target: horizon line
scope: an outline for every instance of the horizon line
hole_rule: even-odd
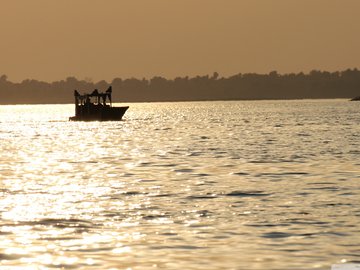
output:
[[[190,76],[192,75],[178,76],[172,77],[172,78],[159,75],[155,75],[151,77],[140,76],[138,77],[133,76],[127,77],[114,77],[111,82],[105,79],[95,80],[88,76],[82,79],[80,79],[74,75],[69,75],[62,79],[49,81],[39,79],[31,78],[27,78],[17,82],[10,79],[7,74],[0,74],[0,81],[4,80],[8,82],[15,83],[21,83],[25,81],[35,81],[43,83],[51,83],[65,81],[70,78],[74,78],[78,81],[84,81],[88,83],[96,84],[104,81],[109,84],[116,79],[127,80],[131,79],[142,80],[147,80],[149,81],[154,78],[162,78],[168,80],[174,80],[178,78],[186,78],[209,77],[213,76],[217,73],[217,79],[227,79],[235,76],[244,75],[270,75],[273,73],[279,76],[294,75],[298,75],[302,74],[305,75],[309,75],[313,72],[329,73],[332,74],[337,73],[341,73],[347,71],[360,71],[360,67],[355,67],[351,68],[347,68],[342,70],[330,71],[322,69],[313,69],[307,72],[306,71],[292,72],[286,72],[282,73],[277,71],[278,70],[273,70],[267,73],[247,72],[241,72],[226,76],[221,76],[219,72],[215,71],[211,74],[201,74]]]

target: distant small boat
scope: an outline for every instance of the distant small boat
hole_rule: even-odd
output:
[[[358,96],[353,98],[352,97],[351,101],[360,101],[360,96]]]
[[[74,121],[120,121],[125,113],[129,107],[128,106],[120,107],[112,107],[112,97],[111,99],[112,91],[112,87],[110,86],[105,93],[99,93],[96,88],[91,94],[80,95],[78,91],[74,89],[75,105],[75,116],[69,118],[69,120]],[[107,104],[107,99],[109,100],[109,104]]]

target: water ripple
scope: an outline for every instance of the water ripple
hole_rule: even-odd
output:
[[[332,264],[343,261],[359,262],[360,224],[359,152],[360,116],[359,104],[341,100],[249,101],[158,103],[132,103],[123,122],[67,122],[68,117],[73,114],[73,105],[0,106],[0,251],[1,269],[52,269],[249,269],[253,270],[272,269],[330,269]]]

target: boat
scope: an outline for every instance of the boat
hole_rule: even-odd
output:
[[[120,121],[127,110],[128,110],[129,106],[117,107],[112,107],[112,87],[110,86],[105,92],[101,93],[96,89],[90,94],[85,94],[81,95],[77,90],[74,90],[75,106],[75,116],[69,118],[70,121]]]
[[[360,101],[360,96],[358,96],[353,98],[349,101]]]

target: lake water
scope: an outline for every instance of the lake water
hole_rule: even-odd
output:
[[[74,114],[73,105],[34,105],[0,106],[0,269],[275,269],[330,269],[332,264],[347,263],[360,263],[360,103],[343,100],[298,101],[243,101],[221,102],[147,103],[131,104],[122,122],[69,122],[68,117]]]

